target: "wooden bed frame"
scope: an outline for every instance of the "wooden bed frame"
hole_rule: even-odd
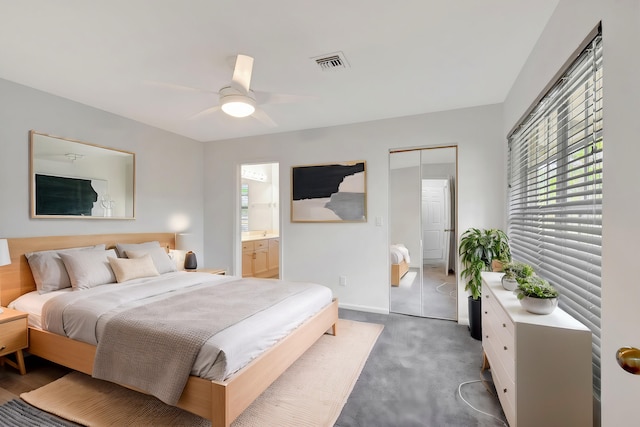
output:
[[[404,259],[398,264],[391,264],[391,286],[399,286],[401,278],[406,274],[409,269],[409,265]]]
[[[334,299],[332,303],[308,320],[270,349],[225,381],[213,381],[193,376],[189,379],[177,406],[212,421],[212,427],[227,427],[276,379],[325,333],[331,330],[335,336],[338,317],[338,302]],[[109,249],[117,243],[140,243],[157,240],[167,250],[175,248],[175,235],[171,233],[136,233],[132,234],[116,234],[61,236],[21,238],[8,238],[12,264],[0,268],[0,303],[4,306],[21,295],[36,289],[32,274],[24,254],[33,251],[87,246],[105,243]],[[39,329],[29,327],[29,353],[87,374],[92,373],[96,347]]]

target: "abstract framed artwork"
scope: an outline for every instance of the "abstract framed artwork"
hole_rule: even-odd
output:
[[[293,166],[291,173],[291,186],[292,190],[291,205],[291,222],[366,222],[366,161],[349,161],[345,162],[298,166]]]

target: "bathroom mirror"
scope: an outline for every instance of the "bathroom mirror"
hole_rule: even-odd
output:
[[[32,218],[69,218],[134,219],[135,191],[135,154],[88,143],[40,133],[32,130],[30,134],[30,194]]]

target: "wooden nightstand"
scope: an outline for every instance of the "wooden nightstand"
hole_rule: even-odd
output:
[[[6,308],[3,308],[3,312],[0,315],[0,365],[6,363],[19,370],[20,374],[24,375],[26,372],[22,350],[28,347],[28,336],[27,313],[22,312]],[[11,353],[15,353],[16,362],[3,357]]]
[[[206,269],[186,270],[184,271],[195,272],[202,272],[219,275],[226,275],[226,270],[222,269],[208,269],[204,268]]]

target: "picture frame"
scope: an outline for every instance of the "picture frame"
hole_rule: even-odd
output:
[[[359,160],[341,162],[292,166],[291,171],[291,222],[367,222],[366,171],[366,161]]]

